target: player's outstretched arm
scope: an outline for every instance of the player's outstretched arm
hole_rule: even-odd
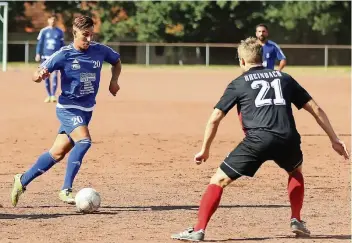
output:
[[[286,58],[283,52],[279,46],[277,45],[275,45],[275,50],[278,61],[279,59],[280,61],[278,70],[281,71],[285,67],[287,63]]]
[[[209,155],[211,144],[216,135],[218,127],[221,121],[224,117],[225,113],[219,109],[215,108],[208,121],[206,127],[201,151],[197,154],[196,155],[194,159],[197,164],[201,164],[201,163],[206,161],[209,157]]]
[[[110,93],[114,96],[116,96],[116,94],[119,90],[120,88],[118,82],[119,77],[122,69],[122,67],[120,59],[119,60],[115,65],[112,65],[111,70],[112,77],[111,78],[109,88]]]
[[[282,71],[282,69],[286,66],[287,62],[286,59],[284,59],[280,60],[280,61],[278,70],[281,71]]]
[[[39,34],[37,40],[38,40],[36,48],[36,52],[35,61],[39,62],[40,60],[41,55],[43,47],[44,41],[43,29],[42,29]]]
[[[50,76],[50,74],[47,68],[37,68],[39,69],[35,71],[32,78],[33,81],[39,83],[43,80]]]
[[[303,107],[306,110],[315,118],[317,122],[320,126],[326,133],[329,137],[332,144],[333,149],[340,155],[347,159],[349,158],[349,155],[345,145],[337,136],[334,130],[331,125],[329,120],[326,114],[320,106],[312,99],[306,103]]]

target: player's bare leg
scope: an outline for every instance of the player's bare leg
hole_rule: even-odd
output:
[[[57,161],[61,161],[65,156],[68,152],[69,153],[73,146],[72,142],[70,140],[66,134],[58,134],[54,143],[49,151],[54,159]]]
[[[233,180],[228,177],[219,167],[216,173],[212,177],[208,186],[201,200],[199,209],[198,214],[198,221],[194,228],[189,228],[184,231],[177,234],[173,234],[170,238],[181,240],[196,241],[200,241],[204,240],[205,230],[210,219],[217,209],[219,205],[221,198],[223,190],[226,186],[230,184]]]
[[[52,76],[52,80],[51,85],[52,83],[51,91],[50,102],[55,103],[57,102],[56,95],[58,80],[58,71],[54,71],[51,76]]]
[[[70,204],[74,204],[74,200],[72,194],[72,185],[75,178],[79,170],[84,156],[89,149],[91,145],[91,139],[89,131],[87,126],[79,126],[71,132],[70,136],[74,142],[74,146],[68,158],[67,166],[64,184],[60,193],[59,198],[63,201]]]
[[[292,232],[296,234],[296,236],[301,237],[306,237],[310,236],[310,232],[307,228],[304,221],[301,220],[301,215],[300,215],[303,204],[304,194],[304,180],[302,172],[302,164],[293,171],[289,173],[288,186],[288,191],[291,207],[291,222],[290,224]]]
[[[16,206],[17,205],[19,198],[25,191],[28,184],[37,177],[49,170],[52,166],[64,158],[67,153],[72,149],[72,145],[66,134],[58,134],[55,141],[53,145],[49,151],[41,155],[33,166],[27,171],[23,174],[19,174],[15,175],[13,187],[11,195],[12,206]]]

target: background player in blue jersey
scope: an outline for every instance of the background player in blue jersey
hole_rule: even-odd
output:
[[[48,170],[55,164],[64,158],[67,153],[70,152],[68,159],[66,174],[64,184],[59,194],[59,198],[63,201],[70,204],[74,204],[74,199],[72,195],[72,186],[74,179],[80,168],[84,156],[91,146],[91,137],[88,129],[88,125],[91,119],[97,93],[99,86],[102,63],[105,61],[112,65],[112,76],[110,81],[109,90],[114,97],[120,88],[118,82],[121,69],[120,54],[106,46],[92,41],[94,24],[92,19],[86,16],[82,16],[75,19],[73,23],[73,29],[74,41],[69,45],[62,48],[45,61],[33,75],[33,81],[40,82],[49,76],[52,71],[60,70],[61,74],[61,83],[62,93],[59,97],[56,110],[58,118],[61,124],[56,138],[53,145],[49,151],[42,154],[31,168],[23,174],[19,174],[15,175],[13,188],[11,196],[13,206],[16,206],[19,198],[31,181]]]
[[[285,66],[287,62],[286,63],[286,58],[284,54],[278,45],[274,42],[270,40],[268,40],[268,36],[269,34],[267,25],[263,24],[259,24],[256,28],[256,36],[259,42],[262,46],[263,60],[263,66],[269,69],[274,69],[276,60],[280,61],[278,70],[281,71]]]
[[[48,18],[48,26],[42,29],[41,30],[38,36],[38,41],[36,49],[36,54],[35,59],[37,62],[42,61],[42,62],[49,58],[52,54],[60,49],[64,44],[64,32],[60,28],[56,27],[56,17],[53,15]],[[54,71],[52,74],[52,88],[50,82],[50,76],[45,79],[45,85],[47,92],[48,96],[45,98],[44,102],[48,103],[49,102],[56,102],[56,95],[55,97],[57,87],[58,79],[58,71]]]

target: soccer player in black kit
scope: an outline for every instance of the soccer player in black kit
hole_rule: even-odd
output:
[[[303,204],[304,190],[304,181],[302,173],[303,156],[300,146],[300,136],[296,128],[291,106],[292,103],[299,109],[303,108],[312,115],[331,140],[332,148],[346,159],[350,158],[345,145],[336,135],[325,113],[312,98],[306,90],[301,86],[288,74],[278,71],[267,69],[262,66],[261,47],[255,38],[250,37],[240,43],[238,50],[239,61],[244,73],[229,84],[219,102],[215,105],[214,110],[207,124],[201,151],[194,157],[195,163],[200,164],[208,159],[211,144],[215,136],[220,122],[231,109],[236,105],[246,137],[238,145],[224,160],[212,178],[201,200],[198,215],[198,221],[196,225],[182,232],[172,235],[171,238],[180,240],[199,241],[204,240],[205,230],[212,215],[219,206],[223,190],[229,184],[242,176],[253,177],[256,172],[265,161],[272,160],[289,174],[288,185],[288,191],[291,208],[291,216],[290,225],[292,232],[299,236],[309,236],[310,232],[301,218],[300,212]]]

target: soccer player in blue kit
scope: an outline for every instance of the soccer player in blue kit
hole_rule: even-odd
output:
[[[23,174],[19,174],[15,175],[11,198],[13,206],[16,206],[21,195],[32,180],[49,170],[51,167],[64,158],[66,154],[70,152],[68,159],[66,174],[63,187],[59,194],[59,198],[64,202],[70,204],[75,203],[72,193],[72,186],[74,179],[80,168],[84,156],[91,146],[91,137],[89,132],[88,125],[91,119],[97,93],[99,86],[102,63],[105,61],[112,65],[111,71],[112,73],[109,88],[110,93],[115,97],[120,88],[118,82],[121,71],[121,67],[120,54],[106,46],[92,41],[94,24],[92,19],[86,16],[76,17],[73,23],[73,32],[74,40],[70,45],[63,47],[43,63],[33,75],[33,81],[40,82],[49,76],[52,71],[60,70],[62,77],[61,86],[62,92],[59,97],[56,109],[57,116],[61,124],[56,138],[50,150],[41,155],[32,167]]]
[[[38,40],[36,48],[36,54],[35,59],[38,63],[39,61],[43,62],[46,60],[54,53],[64,46],[64,32],[60,28],[56,27],[56,17],[57,16],[53,15],[48,18],[48,26],[42,29],[41,30],[38,36]],[[58,74],[58,70],[52,72],[52,90],[50,83],[50,75],[45,80],[45,85],[48,95],[43,102],[47,103],[52,102],[56,102],[56,96],[55,96],[57,88]]]
[[[256,36],[259,43],[261,44],[262,48],[262,55],[263,61],[262,65],[267,68],[270,69],[274,70],[276,60],[280,61],[278,69],[280,72],[285,67],[287,63],[286,58],[280,47],[274,42],[270,40],[268,40],[268,36],[269,34],[267,25],[263,24],[259,24],[256,28]]]

